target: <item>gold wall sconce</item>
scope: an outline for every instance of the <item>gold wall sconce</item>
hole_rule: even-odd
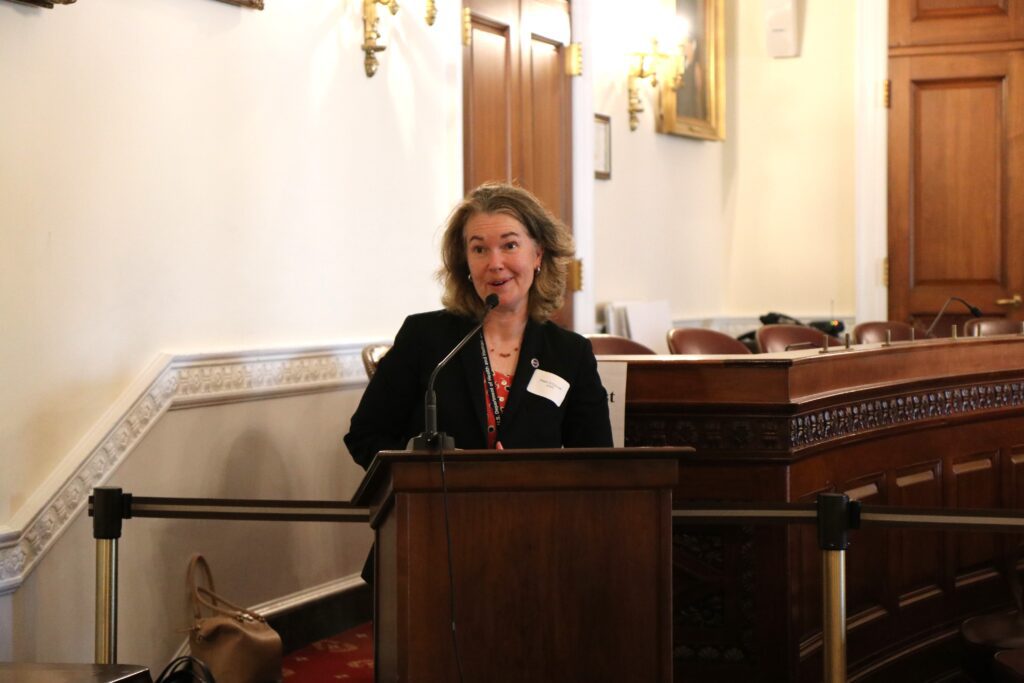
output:
[[[689,36],[688,24],[682,18],[677,18],[673,25],[678,36],[678,41],[671,52],[664,52],[660,49],[658,39],[652,39],[650,51],[632,53],[629,58],[628,93],[628,109],[630,130],[635,132],[639,123],[638,114],[644,111],[643,102],[640,97],[640,82],[647,80],[653,88],[657,89],[661,83],[670,83],[673,90],[681,87],[687,63],[685,49],[685,43]]]
[[[364,41],[361,47],[364,52],[364,69],[367,77],[373,77],[377,71],[379,64],[376,54],[387,48],[377,42],[382,38],[378,27],[379,18],[377,12],[377,4],[385,5],[393,16],[397,14],[399,7],[397,0],[363,0]],[[437,12],[436,0],[427,0],[426,4],[425,19],[428,26],[432,26],[436,20]]]

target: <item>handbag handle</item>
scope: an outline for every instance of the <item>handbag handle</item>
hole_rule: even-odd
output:
[[[198,683],[214,683],[214,677],[205,663],[195,657],[187,656],[180,656],[168,663],[156,679],[156,683],[167,683],[187,681],[194,681]]]
[[[197,621],[201,617],[200,606],[200,600],[197,583],[196,576],[197,571],[202,571],[210,590],[214,590],[214,585],[212,573],[206,560],[201,554],[196,553],[191,556],[187,573],[186,582],[192,602],[194,617]]]
[[[214,592],[214,585],[212,573],[206,560],[201,554],[196,553],[191,557],[187,577],[187,584],[189,588],[192,600],[194,619],[197,621],[202,618],[201,608],[205,607],[212,611],[229,615],[241,621],[250,620],[264,622],[265,620],[261,615],[234,604]],[[209,587],[199,586],[196,580],[196,571],[202,571]]]

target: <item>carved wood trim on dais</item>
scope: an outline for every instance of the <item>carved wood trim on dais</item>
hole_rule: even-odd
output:
[[[702,452],[713,451],[764,451],[785,453],[788,445],[789,422],[786,418],[713,415],[686,417],[655,415],[627,415],[625,429],[625,446],[692,446]]]
[[[625,432],[625,446],[693,446],[700,452],[784,453],[858,435],[883,428],[1024,406],[1024,381],[992,381],[913,391],[886,396],[847,401],[791,415],[792,406],[780,405],[778,416],[761,416],[714,414],[667,416],[663,414],[627,413]]]
[[[890,397],[852,402],[793,417],[790,422],[791,447],[800,448],[880,428],[969,414],[1024,405],[1024,382],[1004,382],[982,383],[915,392]]]

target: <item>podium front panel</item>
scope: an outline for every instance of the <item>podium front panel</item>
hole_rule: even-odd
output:
[[[672,677],[671,626],[671,493],[676,481],[679,449],[652,449],[664,458],[642,459],[633,448],[592,460],[574,452],[555,459],[530,459],[529,451],[492,461],[450,458],[447,465],[447,505],[452,561],[449,566],[444,494],[439,486],[439,463],[426,461],[391,462],[387,486],[381,486],[377,502],[377,664],[379,681],[458,681],[451,631],[450,581],[454,583],[456,635],[466,681],[670,681]]]

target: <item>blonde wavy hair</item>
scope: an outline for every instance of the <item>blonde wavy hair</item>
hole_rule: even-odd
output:
[[[469,219],[478,214],[505,214],[511,216],[524,226],[530,236],[542,250],[540,272],[535,275],[529,294],[528,305],[529,316],[540,322],[545,321],[563,305],[567,270],[575,251],[573,239],[566,226],[549,212],[533,194],[519,187],[502,183],[485,183],[472,191],[456,206],[449,217],[442,241],[442,266],[436,274],[443,287],[442,303],[448,311],[471,317],[479,317],[484,312],[484,305],[470,280],[464,231]]]

